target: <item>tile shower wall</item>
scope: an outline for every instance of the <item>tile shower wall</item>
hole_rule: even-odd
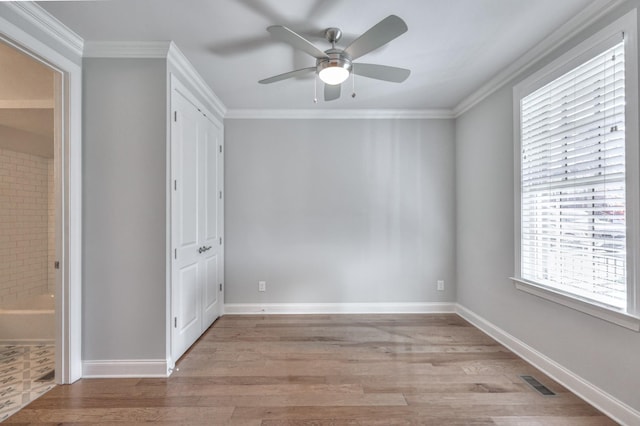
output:
[[[47,269],[48,273],[47,284],[47,292],[50,294],[55,294],[55,275],[56,271],[54,265],[56,259],[55,244],[55,194],[54,171],[54,161],[50,158],[47,162],[48,190],[48,201],[47,205],[48,215],[48,252]]]
[[[48,287],[49,226],[49,177],[52,159],[0,149],[0,304],[31,295],[47,293]]]

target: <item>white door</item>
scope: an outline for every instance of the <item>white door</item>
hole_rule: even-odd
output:
[[[201,208],[199,222],[203,225],[199,228],[204,258],[202,267],[203,281],[203,332],[207,329],[220,314],[221,309],[220,295],[222,290],[221,269],[222,238],[221,233],[222,226],[220,213],[222,196],[219,167],[219,162],[222,133],[221,129],[203,115],[201,144],[199,161],[201,162],[200,169],[202,173],[200,199],[204,201]]]
[[[220,314],[221,308],[220,294],[222,290],[221,265],[222,241],[221,237],[222,219],[219,213],[222,209],[220,164],[222,131],[184,96],[180,92],[172,90],[171,158],[172,170],[172,252],[171,317],[171,355],[174,362],[186,351]]]
[[[172,100],[172,109],[173,113],[171,141],[172,153],[172,179],[174,187],[172,193],[172,246],[174,251],[172,265],[172,356],[176,361],[199,336],[201,331],[201,309],[198,280],[200,274],[199,237],[199,205],[198,186],[199,166],[198,111],[185,99],[174,90]]]

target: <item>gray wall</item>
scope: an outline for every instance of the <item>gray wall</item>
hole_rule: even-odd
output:
[[[455,215],[454,122],[450,120],[235,120],[225,120],[225,257],[225,303],[305,303],[372,302],[434,302],[455,300]],[[445,280],[446,292],[435,291],[437,279]],[[267,292],[257,292],[259,279],[267,281]]]
[[[457,260],[458,302],[605,391],[636,409],[640,409],[640,393],[638,389],[640,370],[638,359],[640,352],[640,334],[517,290],[508,278],[514,274],[514,157],[512,92],[513,84],[508,84],[456,120]],[[555,56],[583,39],[633,6],[637,7],[640,2],[634,1],[625,4],[539,64],[526,71],[534,72]]]
[[[166,291],[165,269],[166,254],[166,59],[84,59],[83,198],[83,360],[135,359],[165,359]]]

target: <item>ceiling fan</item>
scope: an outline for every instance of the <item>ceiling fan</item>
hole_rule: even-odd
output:
[[[399,83],[405,81],[410,74],[410,70],[406,69],[376,64],[358,63],[353,61],[386,44],[406,32],[408,28],[405,22],[397,16],[390,15],[369,29],[344,49],[337,48],[336,43],[340,40],[342,33],[340,29],[331,27],[325,30],[325,37],[333,46],[324,52],[300,35],[285,26],[277,25],[268,27],[267,30],[272,36],[301,50],[316,58],[316,65],[292,71],[261,80],[260,84],[267,84],[315,72],[324,83],[324,101],[331,101],[339,98],[341,93],[341,84],[352,74],[380,80]]]

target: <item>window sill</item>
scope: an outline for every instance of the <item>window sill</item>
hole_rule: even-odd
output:
[[[511,279],[514,283],[517,289],[542,298],[601,319],[640,333],[640,318],[635,317],[626,313],[609,308],[605,306],[581,300],[533,283],[522,279],[512,277]]]

